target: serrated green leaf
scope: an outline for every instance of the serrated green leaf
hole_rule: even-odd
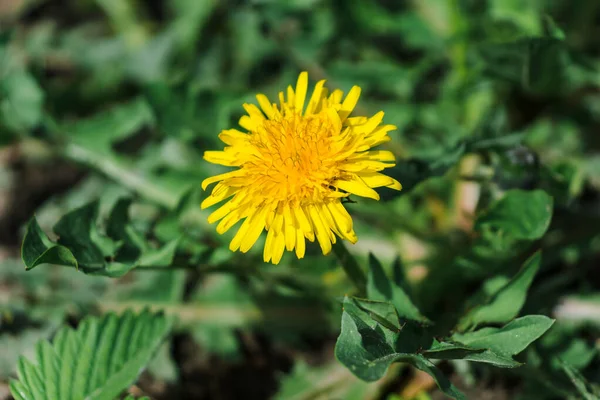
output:
[[[135,380],[170,330],[171,322],[162,315],[145,311],[136,315],[128,311],[120,316],[109,314],[101,318],[90,317],[83,321],[76,330],[66,327],[58,332],[52,345],[44,341],[37,345],[36,366],[22,357],[19,362],[18,381],[11,381],[11,392],[15,398],[26,400],[77,400],[81,399],[94,400],[112,400]]]
[[[552,215],[552,206],[553,202],[551,197],[543,191],[539,190],[531,191],[511,190],[500,200],[496,203],[485,213],[478,218],[476,222],[476,228],[480,229],[487,226],[502,230],[516,239],[534,240],[542,237],[548,228]]]
[[[476,331],[463,334],[456,333],[453,337],[454,340],[475,349],[491,349],[497,354],[513,356],[519,353],[545,333],[553,324],[554,320],[545,316],[539,315],[531,315],[518,318],[501,328],[484,328]]]
[[[470,327],[474,327],[486,323],[504,323],[516,317],[524,304],[528,290],[539,268],[541,260],[541,253],[537,252],[527,260],[519,272],[505,285],[500,288],[491,298],[487,303],[475,308],[464,316],[459,323],[460,329],[464,330]]]
[[[52,243],[42,230],[34,217],[30,221],[27,226],[21,249],[21,256],[27,270],[29,270],[41,264],[54,264],[74,267],[78,268],[78,263],[72,252],[66,247]]]
[[[400,318],[411,319],[417,321],[427,321],[427,318],[422,315],[417,307],[412,302],[410,298],[403,288],[398,283],[393,281],[387,277],[379,261],[371,254],[369,254],[369,271],[367,281],[367,297],[372,300],[383,301],[392,303],[396,309]]]

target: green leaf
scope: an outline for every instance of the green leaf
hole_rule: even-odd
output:
[[[29,225],[22,245],[22,258],[28,270],[40,264],[45,263],[76,267],[85,273],[113,277],[120,277],[137,267],[170,267],[181,239],[176,238],[158,247],[149,245],[142,233],[134,228],[128,217],[128,210],[131,203],[130,199],[122,198],[115,203],[107,222],[107,236],[100,232],[97,225],[97,218],[99,203],[94,201],[65,214],[53,228],[58,237],[58,244],[53,243],[41,230],[34,218]]]
[[[569,57],[568,49],[564,41],[553,37],[548,36],[523,39],[513,42],[492,44],[488,43],[480,49],[480,53],[486,73],[496,78],[508,81],[515,85],[524,87],[527,91],[537,94],[560,94],[561,90],[565,87]]]
[[[565,40],[566,36],[564,32],[556,23],[553,18],[549,15],[544,15],[543,21],[543,26],[545,35],[559,40]]]
[[[401,329],[398,313],[393,305],[389,302],[377,301],[365,299],[351,298],[350,300],[363,311],[367,313],[374,321],[393,331],[397,331]]]
[[[513,360],[511,356],[509,356],[498,354],[488,349],[483,350],[464,345],[460,343],[436,342],[431,348],[423,352],[422,355],[430,359],[447,360],[461,360],[485,363],[491,364],[497,367],[506,368],[512,368],[520,366],[521,364]]]
[[[417,321],[427,322],[427,318],[423,316],[402,287],[398,283],[393,281],[387,277],[379,261],[371,254],[369,254],[369,271],[367,281],[367,297],[372,300],[383,301],[388,301],[393,304],[397,311],[400,318],[411,319]]]
[[[518,318],[501,328],[484,328],[476,331],[463,334],[456,333],[453,337],[454,340],[475,349],[490,349],[499,354],[512,356],[517,354],[524,350],[527,346],[540,337],[553,325],[554,320],[545,316],[539,315],[531,315]]]
[[[537,252],[527,260],[519,272],[505,285],[500,288],[491,298],[487,303],[474,309],[463,317],[459,324],[460,329],[463,330],[486,323],[505,323],[517,316],[525,301],[528,289],[532,282],[539,268],[541,259],[541,253]]]
[[[103,251],[94,241],[92,237],[93,233],[97,233],[97,226],[96,221],[99,203],[95,201],[73,210],[64,215],[53,228],[55,233],[59,236],[58,243],[69,248],[80,264],[84,265],[92,269],[99,269],[103,267],[105,262]]]
[[[18,379],[10,382],[11,392],[16,399],[29,400],[78,399],[99,400],[112,400],[135,381],[171,328],[171,321],[160,314],[155,314],[145,311],[137,315],[128,311],[122,315],[108,314],[101,318],[89,317],[82,321],[77,330],[67,327],[60,330],[50,345],[46,340],[37,344],[35,365],[22,357],[19,362]]]
[[[429,374],[435,381],[442,392],[451,398],[458,400],[466,400],[466,396],[456,388],[432,362],[420,355],[416,355],[407,359],[407,362],[420,370]]]
[[[79,121],[74,124],[65,127],[64,130],[71,135],[72,140],[76,143],[93,150],[98,153],[108,153],[112,152],[111,146],[115,141],[122,140],[135,133],[144,126],[154,124],[154,116],[150,107],[144,99],[139,98],[133,101],[116,106],[104,112],[99,113],[88,119]]]
[[[399,330],[394,331],[371,317],[371,313],[364,311],[354,299],[345,298],[342,316],[341,331],[335,346],[335,354],[338,360],[360,379],[367,381],[375,381],[382,378],[390,365],[395,362],[407,362],[428,373],[434,378],[442,391],[452,398],[463,399],[464,397],[443,375],[430,361],[417,353],[423,349],[429,348],[433,342],[433,338],[417,325],[408,320]]]
[[[589,383],[581,374],[581,373],[574,368],[569,364],[563,361],[562,360],[561,365],[563,370],[584,400],[596,400],[600,397],[600,393],[594,392]]]
[[[476,222],[476,228],[480,229],[487,226],[502,230],[516,239],[536,240],[543,236],[549,226],[552,215],[552,210],[553,202],[551,197],[543,191],[539,190],[532,191],[510,190],[502,199],[497,202],[485,213],[478,218]]]
[[[0,126],[4,125],[9,129],[16,132],[29,130],[35,127],[41,121],[43,114],[42,108],[44,99],[44,93],[32,76],[25,72],[21,71],[17,71],[6,76],[0,82]]]
[[[72,252],[66,247],[52,243],[42,230],[34,217],[30,221],[27,226],[21,249],[21,256],[27,270],[29,270],[41,264],[54,264],[74,267],[78,268],[78,263]]]
[[[374,329],[369,328],[366,324],[361,324],[353,319],[350,314],[344,311],[342,317],[341,333],[336,344],[335,351],[337,359],[359,378],[366,381],[374,381],[382,378],[391,363],[400,359],[409,355],[407,354],[398,354],[394,352],[390,343],[385,342],[385,337],[378,326]]]

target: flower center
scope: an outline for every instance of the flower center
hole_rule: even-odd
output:
[[[304,202],[308,200],[324,199],[332,190],[329,185],[339,174],[335,155],[332,150],[332,138],[339,134],[339,130],[328,114],[323,111],[317,114],[303,116],[295,112],[284,113],[282,117],[277,119],[266,119],[253,135],[251,140],[259,152],[258,159],[245,165],[249,172],[256,177],[256,189],[261,191],[274,200],[282,200]]]

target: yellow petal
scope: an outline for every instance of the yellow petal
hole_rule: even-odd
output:
[[[380,187],[388,187],[392,189],[401,190],[402,186],[398,181],[386,175],[380,173],[372,172],[374,173],[364,172],[357,175],[369,186],[373,188]]]
[[[318,112],[321,101],[325,80],[321,80],[316,84],[310,99],[306,110],[305,115],[309,115]]]
[[[233,210],[239,206],[236,201],[232,200],[223,205],[215,211],[209,215],[208,220],[208,222],[212,224],[213,223],[221,219],[231,212]]]
[[[296,230],[296,240],[295,247],[296,257],[300,259],[304,257],[305,253],[305,242],[303,233],[299,230]]]
[[[339,229],[342,234],[341,236],[353,243],[357,241],[356,235],[353,229],[353,222],[351,217],[346,210],[343,205],[339,202],[329,202],[327,206]]]
[[[377,200],[381,199],[380,198],[376,191],[371,188],[360,178],[354,175],[351,180],[339,180],[334,182],[333,185],[349,193],[357,195],[363,197],[371,198]]]
[[[323,254],[326,255],[331,251],[332,245],[327,229],[324,224],[315,206],[310,204],[308,207],[309,215],[316,232],[316,236],[320,246]]]
[[[222,234],[226,232],[238,222],[243,218],[242,215],[239,211],[233,211],[222,219],[219,223],[216,228],[217,233]]]
[[[235,170],[237,171],[232,171],[210,177],[204,180],[201,185],[202,189],[205,190],[212,183],[239,176],[240,172],[239,170]]]
[[[355,154],[354,156],[347,158],[350,160],[373,160],[385,162],[395,162],[395,158],[394,154],[390,151],[382,150],[372,151],[367,151],[369,152]]]
[[[219,138],[225,143],[229,145],[238,145],[246,142],[248,135],[236,129],[227,129],[229,130],[224,130],[219,134]]]
[[[350,172],[373,171],[380,171],[386,168],[392,167],[396,164],[389,164],[377,161],[365,160],[367,161],[354,161],[345,163],[340,166],[341,170]]]
[[[320,204],[316,207],[318,212],[321,217],[322,221],[325,225],[328,233],[333,243],[335,243],[335,237],[334,233],[341,237],[342,237],[341,231],[338,228],[335,221],[326,205],[327,204]]]
[[[284,205],[284,227],[285,241],[286,249],[289,251],[293,250],[296,240],[296,222],[293,217],[290,208],[289,204]]]
[[[239,189],[228,186],[222,186],[225,190],[217,190],[222,183],[219,183],[213,190],[210,196],[206,197],[201,204],[201,209],[204,209],[216,204],[228,198],[237,193]]]
[[[275,237],[272,249],[272,255],[271,262],[274,264],[279,264],[283,254],[285,246],[285,241],[283,232],[277,232],[275,236]]]
[[[209,162],[215,164],[227,166],[236,166],[240,165],[240,159],[233,154],[223,151],[205,151],[204,155],[204,159]]]
[[[295,102],[295,96],[294,91],[291,85],[287,87],[287,104],[294,106]]]
[[[379,111],[381,112],[376,113],[373,117],[369,118],[365,124],[358,126],[354,128],[356,133],[366,133],[364,134],[370,133],[376,129],[378,125],[382,122],[384,115],[384,111]]]
[[[247,115],[243,115],[240,119],[238,123],[240,126],[249,131],[255,131],[257,127],[256,123],[252,118]]]
[[[300,206],[295,206],[297,207],[292,207],[292,210],[295,217],[298,222],[300,228],[305,234],[310,233],[312,233],[312,229],[309,221],[302,207]]]
[[[273,251],[273,245],[274,241],[275,231],[271,229],[271,230],[268,231],[263,251],[263,260],[264,262],[268,262],[271,260]]]
[[[272,118],[274,116],[275,112],[273,106],[266,96],[263,94],[257,94],[256,97],[262,110],[268,118]]]
[[[255,104],[245,103],[244,102],[243,107],[246,111],[250,117],[250,118],[256,122],[260,122],[266,118],[263,114]]]
[[[304,105],[307,92],[308,82],[308,72],[302,72],[299,76],[297,81],[295,95],[295,107],[297,111],[302,112]]]
[[[344,122],[354,109],[357,103],[360,96],[361,90],[359,86],[353,86],[349,93],[347,95],[342,104],[341,108],[339,112],[340,121]]]
[[[241,242],[240,247],[240,251],[246,253],[254,244],[264,229],[265,223],[265,213],[266,207],[262,205],[261,210],[257,212],[250,218],[249,227],[244,237]],[[244,221],[247,222],[248,218]]]

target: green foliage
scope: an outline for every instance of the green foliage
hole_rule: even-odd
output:
[[[54,231],[58,236],[58,244],[53,243],[43,232],[34,217],[28,224],[22,247],[22,258],[27,269],[31,269],[41,264],[54,264],[75,267],[86,273],[116,277],[121,276],[135,268],[142,267],[168,267],[172,263],[179,240],[175,239],[158,248],[151,248],[141,235],[128,220],[127,212],[131,203],[130,199],[120,199],[115,204],[106,223],[106,235],[99,231],[97,224],[99,203],[93,202],[65,214],[54,227]]]
[[[537,400],[598,398],[598,292],[600,165],[598,133],[600,127],[598,1],[496,0],[479,1],[257,0],[248,2],[135,0],[8,1],[0,6],[0,350],[0,388],[18,375],[11,385],[16,398],[123,398],[143,368],[147,372],[129,392],[155,398],[188,397],[308,399],[312,398],[383,399],[392,388],[397,399],[440,397],[437,389],[454,398],[517,398]],[[232,253],[227,247],[237,227],[219,236],[199,206],[206,193],[200,189],[201,180],[228,170],[203,161],[203,151],[220,149],[219,131],[236,127],[245,103],[253,103],[257,92],[274,99],[306,69],[312,83],[326,78],[328,89],[362,87],[355,116],[386,112],[384,121],[397,127],[380,149],[392,151],[397,161],[388,173],[403,184],[400,192],[379,188],[380,202],[353,197],[345,204],[359,240],[353,245],[339,240],[330,256],[323,256],[317,244],[308,242],[304,259],[286,253],[278,267],[262,263],[263,238],[247,253]],[[138,342],[125,356],[117,327],[147,326],[147,342]],[[163,342],[170,325],[160,314],[121,312],[147,308],[178,317],[177,335]],[[60,374],[86,339],[94,343],[76,353],[76,360],[95,359],[88,369],[78,367]],[[415,368],[429,374],[440,389],[422,388]],[[64,381],[80,393],[63,394]],[[118,373],[119,365],[137,364]],[[83,387],[98,388],[97,397]]]
[[[18,366],[18,380],[11,381],[10,388],[13,395],[17,400],[38,399],[112,399],[125,389],[135,380],[170,330],[170,321],[163,316],[145,311],[136,315],[128,311],[120,316],[108,314],[101,318],[90,317],[81,322],[77,330],[66,327],[60,330],[54,338],[52,344],[46,341],[39,342],[36,347],[36,359],[35,364],[24,358],[20,359]]]
[[[464,329],[477,326],[484,323],[503,323],[509,321],[517,315],[525,302],[527,291],[533,280],[539,268],[541,259],[541,254],[537,253],[530,257],[526,262],[520,271],[508,282],[490,295],[489,299],[486,303],[474,308],[464,315],[459,325]]]
[[[478,217],[477,222],[477,227],[481,229],[486,226],[501,230],[516,239],[523,239],[530,240],[539,239],[545,233],[549,226],[552,214],[552,198],[545,192],[540,190],[528,192],[519,190],[514,190],[506,193],[504,197],[496,203],[490,207],[486,213]]]
[[[491,299],[467,314],[459,324],[457,333],[448,332],[441,338],[429,321],[423,317],[397,282],[393,282],[385,276],[381,266],[375,257],[370,255],[369,296],[382,301],[367,300],[345,297],[343,305],[341,332],[336,345],[336,357],[358,377],[367,381],[374,381],[383,377],[388,367],[394,362],[405,362],[430,374],[444,393],[453,398],[465,398],[444,376],[431,360],[451,360],[460,359],[475,362],[488,363],[498,367],[513,368],[521,365],[511,357],[520,353],[549,329],[555,321],[542,315],[532,315],[514,319],[521,309],[529,286],[539,266],[540,256],[536,254],[526,262],[521,271],[511,280],[492,294]],[[482,324],[499,323],[508,322],[505,326],[498,328],[489,327],[463,333],[458,333]]]

